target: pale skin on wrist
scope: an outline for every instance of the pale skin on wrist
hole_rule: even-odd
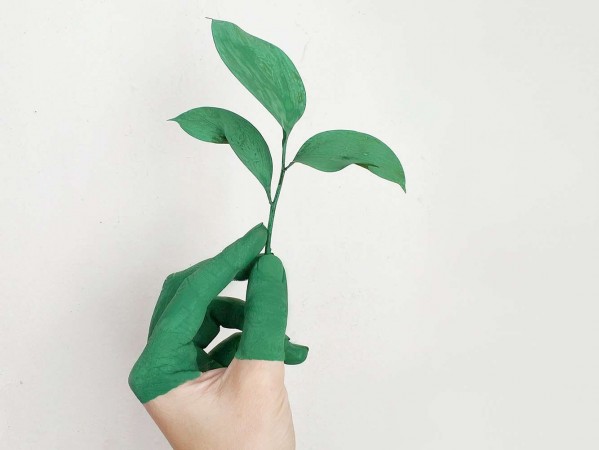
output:
[[[227,368],[217,369],[205,372],[197,379],[189,381],[166,393],[144,404],[147,411],[175,450],[295,450],[295,437],[290,407],[284,383],[284,363],[279,361],[239,360],[235,358]]]

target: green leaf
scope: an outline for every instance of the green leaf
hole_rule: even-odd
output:
[[[178,123],[185,132],[200,140],[215,143],[228,143],[242,162],[247,167],[263,186],[270,200],[271,197],[270,189],[273,167],[272,158],[267,144],[260,132],[246,119],[228,110],[214,107],[200,107],[188,111],[170,120]]]
[[[319,133],[310,138],[302,145],[293,162],[299,162],[319,170],[327,172],[333,172],[341,170],[351,164],[356,164],[383,178],[399,184],[405,192],[405,176],[403,168],[398,158],[388,146],[378,139],[370,135],[350,130],[332,130]]]
[[[282,50],[268,42],[249,34],[233,23],[217,20],[212,20],[212,34],[218,53],[225,64],[234,75],[263,105],[277,120],[288,135],[295,124],[303,114],[306,106],[306,95],[304,86],[300,76],[294,64]]]

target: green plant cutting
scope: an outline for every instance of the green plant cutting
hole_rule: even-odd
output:
[[[382,141],[368,134],[350,130],[333,130],[321,132],[313,136],[302,145],[293,160],[287,165],[287,144],[290,133],[305,111],[306,103],[306,94],[303,82],[294,64],[284,52],[273,44],[249,34],[233,23],[212,19],[212,34],[218,53],[225,64],[233,74],[275,118],[282,128],[281,168],[275,193],[271,195],[273,168],[271,153],[263,136],[248,120],[233,112],[216,107],[201,107],[192,109],[170,120],[177,122],[185,132],[197,139],[214,143],[228,143],[238,157],[263,186],[270,204],[266,253],[271,253],[271,245],[275,215],[286,172],[297,162],[325,172],[336,172],[352,164],[365,168],[378,176],[398,184],[405,192],[405,176],[403,168],[395,153]]]
[[[272,254],[272,239],[275,216],[286,173],[296,162],[324,172],[335,172],[354,164],[382,178],[397,184],[405,191],[405,174],[398,157],[384,142],[366,133],[350,130],[331,130],[319,132],[303,143],[292,160],[287,162],[287,144],[290,134],[306,109],[306,94],[303,82],[294,64],[282,50],[270,43],[246,32],[231,22],[211,19],[212,34],[217,51],[225,65],[250,93],[268,110],[281,126],[282,132],[280,169],[274,195],[271,190],[273,174],[273,161],[269,147],[263,136],[251,122],[237,113],[217,107],[205,106],[189,110],[172,119],[189,135],[202,141],[228,145],[263,187],[269,206],[268,226],[259,224],[215,257],[167,277],[152,316],[147,345],[130,373],[129,382],[135,394],[144,403],[212,369],[227,366],[234,358],[279,361],[297,365],[307,358],[308,348],[291,342],[285,334],[287,319],[287,289],[285,272],[279,259]],[[246,302],[218,295],[233,279],[248,279]],[[243,330],[219,344],[210,352],[204,351],[218,333],[221,326]]]

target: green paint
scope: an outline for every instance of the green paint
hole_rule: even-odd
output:
[[[275,45],[249,34],[233,23],[217,20],[212,20],[212,33],[215,45],[222,60],[233,74],[263,105],[274,117],[285,131],[289,134],[295,124],[303,114],[306,106],[306,95],[304,86],[296,67],[287,55]]]
[[[349,130],[333,130],[317,134],[304,143],[291,163],[286,163],[287,143],[291,130],[304,113],[307,101],[304,85],[295,67],[287,55],[277,47],[244,31],[230,22],[212,20],[212,33],[219,56],[237,79],[258,99],[280,124],[283,132],[280,171],[275,194],[271,198],[272,159],[268,146],[260,133],[249,121],[230,111],[212,107],[195,108],[172,119],[187,133],[200,140],[216,143],[228,143],[242,162],[259,181],[266,191],[270,206],[268,228],[260,224],[216,256],[168,277],[165,281],[151,320],[147,345],[129,375],[129,383],[136,396],[144,403],[209,370],[227,366],[233,358],[284,361],[289,364],[299,364],[307,358],[308,347],[291,343],[285,332],[287,321],[287,288],[285,271],[280,260],[272,254],[271,241],[275,215],[286,172],[296,162],[327,172],[338,171],[353,163],[381,177],[398,184],[405,190],[405,175],[400,161],[388,146],[373,136]],[[248,279],[246,301],[217,295],[234,279],[239,280]],[[219,333],[221,327],[244,330],[224,340],[208,353],[204,350]],[[266,255],[259,255],[266,246]]]
[[[302,116],[306,106],[306,95],[303,82],[294,64],[282,50],[272,44],[246,32],[231,22],[211,19],[213,39],[218,53],[225,64],[237,79],[258,99],[280,124],[283,132],[280,170],[275,195],[271,197],[272,160],[268,147],[259,132],[247,121],[234,113],[216,108],[197,108],[172,119],[178,122],[185,131],[198,139],[220,143],[229,142],[239,157],[265,188],[269,201],[268,234],[265,253],[270,254],[275,214],[287,170],[296,162],[327,172],[338,171],[353,163],[383,178],[398,184],[405,190],[405,173],[399,160],[392,150],[380,140],[367,134],[349,130],[335,130],[318,133],[303,144],[292,162],[287,166],[286,158],[288,138],[293,127]]]
[[[293,161],[301,163],[325,172],[333,172],[341,170],[352,163],[365,168],[380,177],[399,184],[405,192],[405,176],[403,168],[398,158],[388,146],[378,139],[370,135],[350,130],[332,130],[319,133],[307,140],[301,147]]]
[[[237,332],[230,336],[214,347],[212,351],[209,354],[210,358],[220,364],[224,367],[229,365],[232,360],[236,355],[242,333]],[[306,360],[308,351],[308,347],[301,345],[292,343],[287,336],[285,338],[285,356],[284,363],[288,365],[295,365],[300,364]],[[243,359],[238,356],[238,359]]]
[[[227,365],[235,354],[241,359],[256,359],[277,360],[297,364],[306,359],[309,348],[291,343],[285,335],[287,316],[287,290],[284,269],[279,259],[273,255],[259,255],[266,242],[267,231],[263,224],[259,224],[216,256],[166,278],[152,317],[146,346],[130,373],[129,380],[130,387],[141,402],[145,403],[187,381],[197,378],[202,372]],[[247,302],[218,295],[230,282],[248,271],[250,266],[247,297]],[[241,336],[228,338],[208,353],[204,350],[216,336],[221,327],[243,329]]]
[[[287,322],[288,301],[286,275],[282,263],[278,257],[272,254],[267,254],[258,259],[251,272],[248,282],[246,298],[245,325],[236,355],[237,359],[252,359],[281,361],[285,359],[285,333]]]
[[[242,162],[260,182],[264,188],[270,201],[270,195],[273,166],[272,158],[267,144],[260,132],[246,119],[226,109],[211,107],[200,107],[188,111],[170,120],[177,122],[186,133],[200,140],[213,143],[228,143]]]
[[[271,253],[271,246],[272,232],[274,224],[274,220],[277,206],[287,168],[285,165],[286,163],[286,151],[288,135],[285,131],[283,131],[282,148],[282,155],[281,168],[277,187],[274,198],[270,204],[270,208],[268,226],[268,235],[266,245],[266,252],[267,254]]]

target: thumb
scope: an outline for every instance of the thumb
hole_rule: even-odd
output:
[[[285,360],[285,334],[287,319],[288,305],[286,275],[281,259],[272,254],[267,254],[258,258],[251,271],[249,276],[246,299],[244,327],[238,349],[235,356],[239,359],[281,361]]]

